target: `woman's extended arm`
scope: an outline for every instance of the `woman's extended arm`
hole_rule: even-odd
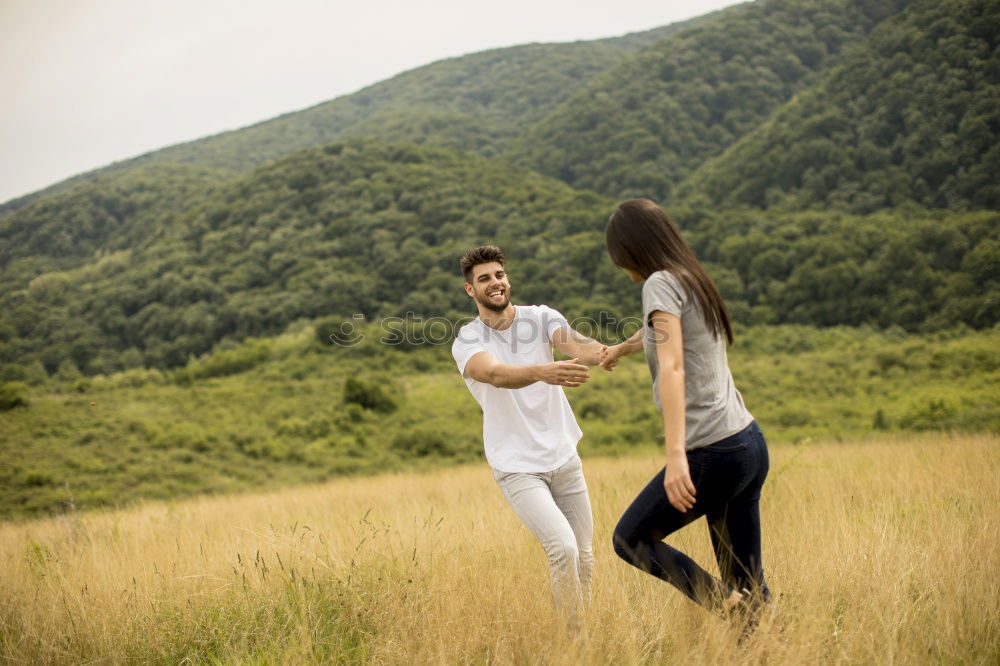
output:
[[[607,371],[612,371],[617,364],[619,358],[626,355],[633,353],[642,349],[642,342],[644,329],[640,328],[629,338],[620,344],[604,347],[600,350],[600,364],[601,368]]]
[[[656,351],[659,367],[657,386],[663,416],[666,459],[666,472],[663,484],[670,503],[682,513],[694,506],[696,490],[691,479],[685,447],[685,378],[681,322],[678,316],[655,310],[649,316],[656,344]]]

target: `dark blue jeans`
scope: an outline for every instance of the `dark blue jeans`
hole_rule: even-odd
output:
[[[665,469],[660,471],[641,492],[622,516],[614,532],[614,550],[621,558],[640,569],[672,584],[692,600],[710,609],[720,609],[721,602],[735,590],[748,589],[758,601],[767,601],[771,596],[765,582],[761,557],[761,539],[759,508],[761,489],[769,469],[769,460],[765,438],[755,421],[742,431],[708,446],[687,452],[691,478],[696,488],[695,505],[685,513],[680,512],[669,503],[663,484]],[[716,579],[685,554],[663,542],[667,536],[702,516],[706,516],[722,580]]]

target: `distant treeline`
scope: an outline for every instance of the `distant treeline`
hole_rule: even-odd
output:
[[[461,317],[473,310],[462,288],[457,259],[466,248],[489,240],[508,251],[514,301],[547,303],[573,316],[633,317],[639,308],[639,291],[607,260],[602,229],[616,202],[496,161],[414,146],[358,142],[305,150],[220,186],[207,172],[153,171],[88,184],[61,196],[58,216],[41,201],[12,217],[31,239],[7,250],[0,306],[0,363],[40,363],[51,373],[68,363],[86,374],[105,373],[131,366],[177,367],[223,341],[277,333],[298,319],[361,314],[367,319],[406,315]],[[960,324],[983,328],[1000,320],[1000,283],[995,269],[1000,259],[1000,213],[886,212],[860,218],[834,212],[772,213],[677,207],[672,212],[719,284],[739,323],[869,324],[930,331]],[[127,209],[133,217],[132,225],[115,224]]]

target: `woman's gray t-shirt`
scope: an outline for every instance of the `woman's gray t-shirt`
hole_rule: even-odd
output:
[[[728,364],[725,336],[716,338],[705,322],[699,301],[690,297],[679,280],[667,271],[659,271],[649,276],[642,288],[643,317],[645,329],[643,345],[653,384],[654,399],[662,412],[657,382],[659,367],[653,331],[648,319],[653,311],[660,311],[680,317],[683,342],[685,380],[686,449],[690,450],[711,444],[743,430],[753,419],[734,383]]]

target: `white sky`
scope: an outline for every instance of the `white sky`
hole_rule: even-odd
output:
[[[346,94],[414,67],[445,58],[493,48],[532,42],[559,42],[615,36],[661,26],[737,3],[733,0],[509,0],[487,3],[470,0],[379,0],[347,2],[340,0],[0,0],[0,87],[6,100],[0,108],[0,203],[79,173],[154,149],[254,123]]]

